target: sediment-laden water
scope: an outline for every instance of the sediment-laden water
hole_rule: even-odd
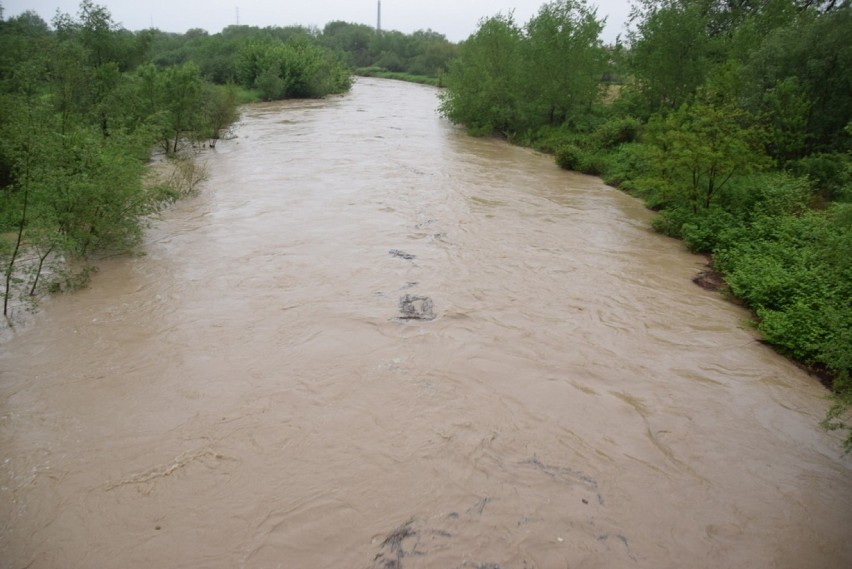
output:
[[[838,437],[818,428],[828,404],[818,382],[762,345],[744,322],[748,313],[689,281],[704,262],[648,228],[650,214],[636,201],[593,178],[560,171],[548,157],[495,140],[470,138],[437,116],[435,89],[364,78],[345,98],[249,106],[235,134],[206,155],[211,176],[199,196],[176,204],[149,231],[142,257],[106,260],[88,290],[47,300],[34,320],[0,347],[0,568],[463,568],[843,568],[852,566],[852,460],[842,458]]]

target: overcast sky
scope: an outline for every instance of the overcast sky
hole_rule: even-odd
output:
[[[213,33],[221,31],[223,27],[237,23],[259,27],[301,25],[323,27],[328,21],[339,20],[376,26],[377,0],[94,0],[95,4],[107,7],[115,21],[127,29],[135,31],[152,27],[165,31],[182,33],[191,28],[201,28]],[[514,10],[516,22],[523,24],[536,13],[545,0],[382,0],[382,28],[410,33],[419,29],[430,29],[443,34],[450,40],[456,42],[465,39],[474,32],[481,18]],[[80,0],[0,0],[4,10],[4,18],[9,18],[32,9],[49,23],[57,11],[76,15]],[[598,16],[608,16],[603,38],[609,44],[621,32],[629,10],[629,0],[591,0],[590,4],[598,7]]]

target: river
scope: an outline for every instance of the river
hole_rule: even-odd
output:
[[[820,383],[757,341],[744,310],[690,282],[704,261],[649,229],[650,213],[637,201],[591,177],[561,171],[549,157],[496,140],[471,138],[438,116],[434,88],[362,78],[345,97],[247,106],[233,137],[205,154],[210,176],[199,195],[171,207],[147,232],[143,256],[105,260],[87,290],[46,300],[31,322],[0,346],[0,562],[2,568],[480,568],[484,569],[802,567],[852,567],[852,460],[842,457],[838,434],[819,429],[828,404]]]

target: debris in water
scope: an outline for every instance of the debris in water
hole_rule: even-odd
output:
[[[400,557],[405,555],[402,544],[405,539],[416,535],[416,532],[410,527],[415,519],[412,518],[389,534],[383,542],[381,547],[386,547],[393,553]]]
[[[590,476],[582,472],[565,467],[549,465],[542,463],[535,454],[531,459],[521,462],[520,465],[530,465],[535,467],[547,474],[556,480],[568,483],[579,483],[584,485],[593,490],[597,490],[598,486],[597,482]],[[603,500],[600,496],[598,500]]]
[[[409,295],[407,294],[400,298],[399,306],[401,314],[399,318],[402,320],[425,320],[427,321],[434,320],[436,316],[433,310],[433,302],[431,298],[424,296]]]
[[[485,506],[493,500],[489,497],[486,497],[482,499],[475,505],[466,512],[471,513],[477,513],[482,516]]]
[[[406,569],[412,565],[422,566],[422,560],[433,552],[438,551],[446,552],[451,546],[454,535],[450,532],[444,530],[431,528],[422,520],[412,518],[388,534],[381,544],[378,552],[374,558],[370,569]],[[493,563],[479,563],[473,564],[466,561],[453,567],[469,567],[473,569],[501,569],[500,565]]]
[[[724,288],[725,282],[721,274],[711,269],[700,272],[699,274],[692,279],[694,283],[706,290],[714,291],[718,291]]]
[[[411,526],[414,521],[413,517],[388,535],[381,545],[381,551],[374,557],[374,569],[402,569],[402,560],[404,557],[414,555],[418,544],[417,533],[413,530]],[[403,542],[409,538],[415,538],[414,544],[408,552],[404,547]]]
[[[621,542],[624,546],[626,550],[627,554],[633,561],[637,561],[637,559],[631,550],[630,545],[628,539],[623,535],[619,534],[613,535],[609,534],[605,534],[597,537],[598,542],[607,542],[611,538],[615,539]]]
[[[694,283],[706,290],[713,291],[719,291],[725,288],[726,284],[723,275],[713,268],[712,262],[708,261],[705,265],[705,269],[699,273],[692,279]]]
[[[388,253],[392,256],[400,258],[407,260],[412,260],[416,258],[416,255],[408,253],[404,251],[396,249],[391,249]]]

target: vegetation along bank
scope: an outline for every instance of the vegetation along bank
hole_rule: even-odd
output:
[[[500,134],[513,142],[554,153],[561,167],[596,175],[637,196],[658,212],[655,229],[683,240],[691,251],[710,254],[730,293],[754,310],[754,324],[769,344],[830,380],[835,402],[824,425],[843,430],[852,399],[852,46],[847,37],[852,25],[851,1],[777,0],[636,0],[626,37],[608,46],[601,41],[602,21],[586,0],[555,0],[542,5],[537,15],[522,25],[507,13],[484,19],[471,37],[457,46],[431,30],[405,34],[337,21],[322,28],[229,26],[216,35],[197,29],[179,35],[151,29],[132,33],[115,24],[106,9],[84,0],[77,15],[58,14],[49,25],[31,11],[3,21],[0,7],[0,250],[5,314],[11,299],[76,286],[85,280],[92,256],[133,250],[149,215],[191,189],[202,175],[185,161],[192,148],[213,143],[235,120],[241,102],[345,93],[353,72],[443,84],[441,112],[476,135]],[[153,148],[174,162],[176,175],[151,179],[148,168]],[[851,430],[845,448],[852,451]]]
[[[828,379],[836,396],[824,426],[833,429],[849,429],[843,420],[852,403],[852,128],[852,5],[848,2],[815,2],[811,0],[640,0],[635,2],[626,39],[607,46],[601,40],[602,21],[584,0],[558,0],[543,4],[537,15],[522,25],[505,13],[486,19],[460,49],[444,78],[443,114],[476,135],[500,134],[514,142],[554,153],[559,166],[603,177],[605,181],[639,197],[659,213],[653,224],[658,231],[682,239],[691,251],[711,254],[714,268],[723,275],[729,293],[755,311],[754,323],[767,343]],[[852,451],[852,435],[849,431],[844,448]]]

